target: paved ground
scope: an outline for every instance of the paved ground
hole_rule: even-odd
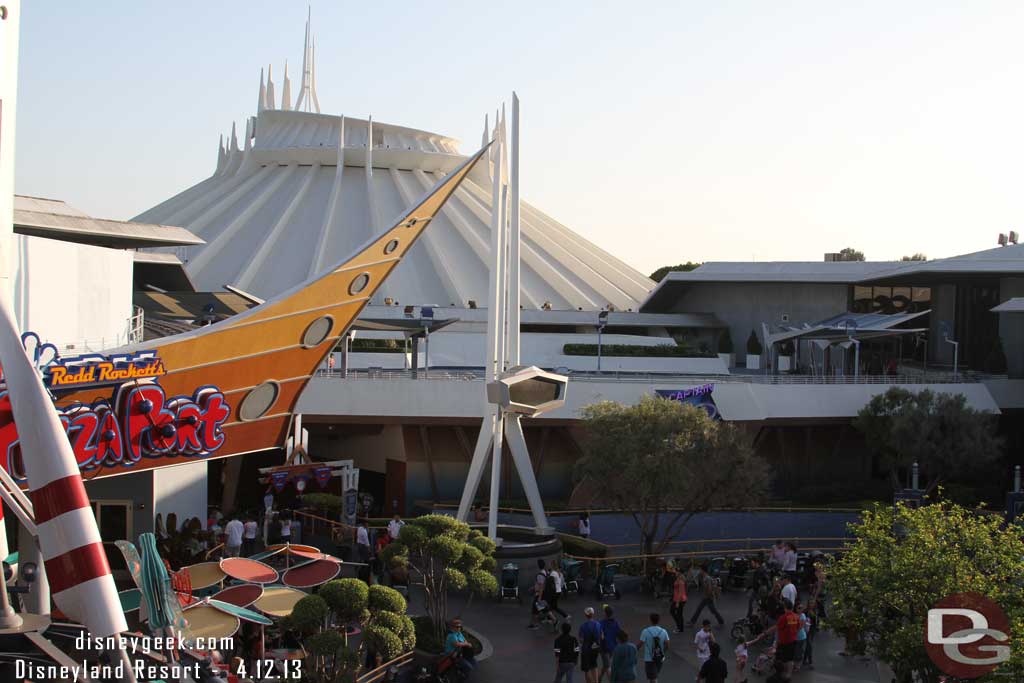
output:
[[[472,680],[484,683],[548,683],[554,679],[553,635],[549,627],[531,631],[525,627],[529,621],[528,600],[521,606],[510,600],[499,605],[492,601],[475,601],[466,609],[461,598],[454,598],[449,605],[450,615],[460,614],[468,625],[489,639],[494,649],[494,656],[481,664]],[[682,634],[674,634],[667,602],[633,592],[612,603],[616,610],[616,616],[635,639],[646,624],[649,612],[660,611],[664,625],[672,637],[660,681],[667,683],[689,682],[696,680],[697,662],[693,642],[694,630],[690,627]],[[891,675],[881,671],[872,659],[839,657],[844,642],[829,632],[818,633],[814,646],[815,670],[802,670],[794,676],[793,681],[813,683],[889,683]],[[714,629],[730,670],[730,681],[737,681],[732,653],[735,644],[729,635],[732,623],[746,614],[746,595],[735,591],[725,593],[718,606],[726,620],[726,626]],[[583,609],[589,605],[599,610],[600,604],[591,595],[573,596],[563,601],[562,609],[569,613],[576,626],[583,618]],[[765,680],[747,670],[747,676],[751,682]],[[577,672],[574,681],[583,682],[582,673]],[[414,598],[412,608],[418,607]],[[752,651],[751,664],[756,655]]]

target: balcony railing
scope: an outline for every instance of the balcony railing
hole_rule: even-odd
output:
[[[991,379],[1005,379],[1005,375],[1000,376],[966,371],[958,373],[928,371],[891,375],[835,375],[829,376],[784,374],[780,375],[760,374],[700,375],[664,373],[598,372],[584,372],[570,371],[566,373],[572,382],[629,382],[649,384],[683,383],[692,384],[719,383],[734,383],[788,385],[893,385],[950,384],[976,383]],[[402,380],[485,381],[484,369],[474,368],[435,368],[424,370],[370,368],[366,369],[350,369],[344,374],[336,368],[319,370],[316,376],[329,379],[370,380]]]

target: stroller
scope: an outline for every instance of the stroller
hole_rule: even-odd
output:
[[[723,587],[744,588],[747,584],[747,576],[750,570],[751,563],[748,557],[737,556],[732,559],[730,564],[727,578],[723,583]]]
[[[615,584],[615,578],[619,565],[614,563],[610,563],[603,566],[597,580],[596,595],[599,600],[607,596],[612,595],[617,599],[621,599],[621,595]]]
[[[731,631],[731,635],[734,641],[741,642],[746,642],[752,640],[763,632],[767,624],[767,620],[764,614],[760,610],[747,617],[742,618],[734,622]]]
[[[561,562],[564,585],[564,592],[575,591],[578,595],[583,593],[582,581],[580,577],[582,566],[582,561],[563,558]]]
[[[514,563],[508,563],[502,566],[500,588],[498,595],[498,602],[502,602],[505,599],[514,599],[522,605],[522,597],[520,593],[519,580],[519,566]]]

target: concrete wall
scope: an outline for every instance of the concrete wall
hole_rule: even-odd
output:
[[[130,500],[133,504],[133,527],[131,540],[135,542],[139,534],[153,531],[153,471],[146,471],[86,481],[86,491],[91,501],[117,501]],[[104,541],[112,542],[120,539],[104,538]]]
[[[484,410],[484,383],[480,381],[445,380],[390,380],[314,378],[300,397],[297,411],[304,414],[377,417],[398,415],[406,419],[427,418],[481,418]],[[713,396],[724,418],[729,420],[752,421],[777,419],[850,418],[877,393],[884,393],[892,384],[757,384],[724,381],[715,384]],[[580,408],[597,401],[610,400],[631,404],[659,389],[676,390],[690,388],[697,382],[633,382],[608,380],[569,382],[566,406],[540,417],[536,421],[578,419]],[[936,384],[904,385],[913,392],[928,388],[936,392],[959,392],[965,394],[970,405],[981,410],[998,411],[998,405],[984,385],[980,384]]]
[[[169,513],[175,513],[180,521],[196,516],[205,524],[208,509],[208,486],[207,479],[208,461],[198,461],[182,465],[161,468],[154,471],[153,494],[154,498],[153,515],[161,514],[166,518]]]
[[[812,323],[848,310],[849,286],[845,284],[773,283],[693,283],[684,292],[671,311],[677,313],[713,313],[729,327],[738,363],[745,362],[746,342],[752,328],[761,338],[761,324],[766,323],[771,327],[783,324]]]
[[[13,283],[13,298],[15,313],[22,331],[35,331],[42,340],[56,344],[64,356],[127,343],[128,322],[132,312],[133,262],[132,252],[21,235],[13,237],[15,268]]]
[[[565,344],[597,344],[597,334],[557,334],[524,333],[521,337],[522,348],[521,357],[524,364],[547,368],[563,367],[579,371],[592,371],[597,369],[597,356],[569,356],[562,353]],[[429,361],[431,367],[484,367],[486,335],[480,333],[453,332],[441,331],[431,336]],[[660,372],[692,374],[728,374],[727,367],[717,358],[617,357],[603,355],[601,366],[604,371]],[[349,356],[349,368],[356,369],[378,367],[389,369],[410,368],[411,354],[351,352]],[[648,337],[636,335],[602,334],[602,345],[622,344],[638,346],[675,345],[672,337]],[[425,345],[421,342],[419,349],[419,367],[426,367]],[[339,352],[335,360],[335,368],[341,370],[341,360]]]

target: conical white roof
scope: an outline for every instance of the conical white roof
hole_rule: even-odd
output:
[[[186,227],[204,239],[207,244],[178,250],[195,285],[202,290],[217,290],[229,284],[266,299],[292,287],[347,256],[388,225],[448,171],[464,160],[454,139],[425,131],[372,121],[291,109],[291,101],[276,109],[269,76],[265,85],[261,76],[258,116],[249,119],[241,146],[233,129],[226,148],[220,145],[216,172],[209,178],[140,214],[132,220]],[[490,256],[490,182],[486,163],[478,166],[370,303],[382,304],[386,296],[400,303],[466,307],[468,301],[486,302]],[[522,209],[522,305],[527,308],[541,308],[548,301],[554,309],[600,309],[610,304],[620,310],[637,309],[654,285],[653,281],[524,201]],[[312,88],[305,102],[316,97]]]

